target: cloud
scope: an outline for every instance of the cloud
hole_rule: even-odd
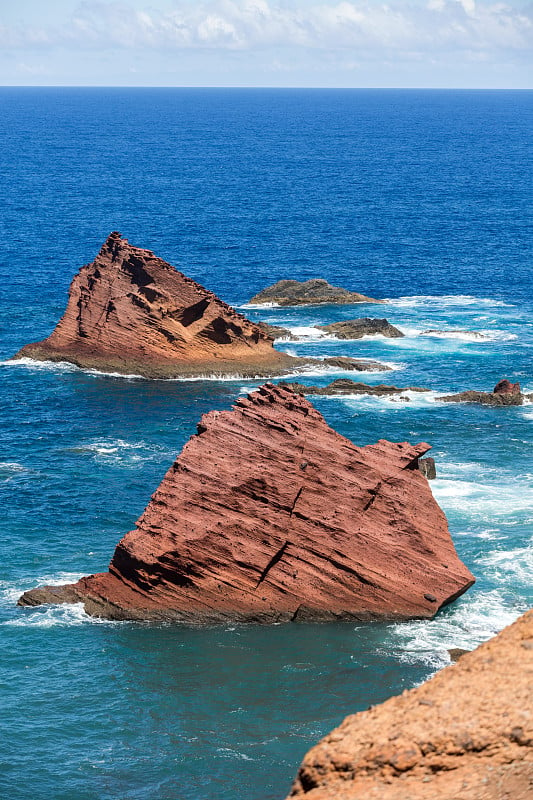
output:
[[[99,0],[84,0],[69,17],[50,27],[0,26],[0,47],[13,49],[63,47],[69,48],[167,50],[198,49],[250,51],[269,48],[304,48],[308,50],[344,51],[359,60],[399,56],[415,59],[442,51],[486,55],[501,51],[522,54],[530,49],[533,29],[533,5],[517,7],[509,2],[491,2],[486,0],[443,0],[373,2],[312,0],[304,4],[280,0],[208,0],[192,4],[186,0],[177,0],[165,11],[149,6],[150,0],[141,11],[124,2],[103,2]]]

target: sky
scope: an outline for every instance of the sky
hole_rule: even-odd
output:
[[[95,86],[192,86],[408,88],[532,88],[533,0],[315,0],[75,0],[0,0],[0,85]]]

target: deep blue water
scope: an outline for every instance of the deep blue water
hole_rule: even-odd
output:
[[[533,461],[531,455],[532,405],[502,409],[445,405],[436,400],[438,393],[473,388],[489,390],[503,376],[533,392],[531,235],[528,228],[531,167],[527,150],[533,95],[527,92],[472,92],[243,90],[1,89],[0,94],[1,161],[0,336],[1,427],[0,482],[3,522],[0,543],[0,720],[0,796],[20,800],[128,800],[282,800],[305,751],[345,716],[415,684],[448,662],[447,647],[474,647],[532,604]],[[433,392],[404,402],[373,398],[317,398],[316,405],[334,427],[360,445],[385,438],[432,443],[439,473],[432,490],[446,513],[459,554],[478,578],[476,586],[431,622],[384,625],[275,626],[198,629],[94,621],[77,606],[18,610],[14,601],[24,588],[105,569],[118,539],[130,528],[204,411],[227,407],[253,381],[145,381],[93,374],[58,365],[5,363],[20,346],[48,335],[61,315],[70,279],[80,265],[91,260],[110,231],[117,229],[138,246],[148,247],[237,306],[274,279],[320,277],[370,295],[391,298],[388,306],[244,309],[249,316],[297,328],[302,340],[277,344],[296,353],[357,355],[387,361],[395,372],[360,376],[365,381],[427,386]],[[363,315],[385,316],[406,333],[405,339],[343,342],[311,335],[311,325]],[[323,372],[305,379],[323,383],[338,375]]]

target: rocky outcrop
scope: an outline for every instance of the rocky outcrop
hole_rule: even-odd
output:
[[[531,610],[496,637],[472,652],[462,654],[459,661],[443,670],[423,685],[368,710],[348,717],[305,756],[290,796],[307,800],[456,800],[529,800],[533,795],[533,725],[532,692],[533,660],[533,614]]]
[[[393,386],[381,384],[374,386],[363,383],[353,381],[349,379],[338,379],[325,386],[321,387],[314,385],[307,385],[296,382],[290,382],[282,381],[279,385],[287,387],[299,394],[308,395],[323,395],[327,396],[336,395],[348,395],[357,394],[379,396],[385,396],[401,394],[407,391],[420,392],[426,392],[430,390],[418,387],[408,387],[400,388]]]
[[[340,356],[336,357],[326,357],[322,359],[306,359],[307,364],[326,365],[334,367],[344,371],[361,371],[374,372],[389,371],[393,368],[384,363],[371,360],[365,360]]]
[[[523,405],[524,401],[524,396],[521,391],[519,383],[512,383],[505,379],[495,386],[492,392],[485,392],[470,390],[456,394],[438,397],[437,399],[444,402],[455,402],[476,403],[484,405],[497,406],[512,406]]]
[[[258,326],[261,331],[274,340],[278,339],[293,340],[293,341],[299,338],[293,334],[290,329],[260,321],[255,324]]]
[[[149,251],[134,247],[116,231],[110,235],[93,262],[81,268],[71,283],[66,311],[52,334],[44,341],[24,346],[14,358],[28,357],[39,360],[67,361],[82,367],[155,378],[234,373],[248,376],[282,374],[302,362],[274,349],[270,336],[207,290]]]
[[[435,459],[431,457],[427,457],[419,460],[418,466],[423,475],[429,480],[436,479],[437,476]]]
[[[477,331],[454,329],[429,329],[422,331],[420,335],[426,336],[443,337],[462,337],[466,336],[469,338],[482,340],[490,338],[488,336]]]
[[[506,379],[501,379],[496,385],[493,390],[493,394],[504,395],[513,395],[520,394],[521,390],[520,383],[512,383]]]
[[[89,614],[116,619],[167,619],[190,623],[238,620],[255,622],[432,617],[439,608],[464,592],[474,579],[456,555],[443,514],[416,465],[430,445],[386,442],[359,448],[330,428],[318,411],[303,397],[286,388],[268,384],[238,401],[232,410],[203,415],[197,430],[164,478],[134,529],[118,543],[108,572],[90,576],[64,588],[44,587],[24,593],[20,605],[54,602],[81,600]]]
[[[292,280],[282,280],[256,294],[249,302],[258,305],[273,304],[281,306],[288,306],[318,304],[337,304],[372,303],[383,303],[387,301],[374,299],[358,293],[349,291],[343,288],[332,286],[324,279],[313,279],[303,282]]]
[[[332,334],[339,339],[347,340],[360,339],[365,336],[380,335],[389,338],[402,338],[404,335],[400,330],[389,323],[387,319],[367,318],[358,318],[358,319],[342,321],[325,325],[316,325],[317,328]]]

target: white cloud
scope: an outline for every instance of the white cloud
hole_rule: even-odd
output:
[[[47,48],[61,46],[66,48],[167,50],[198,49],[251,51],[268,48],[304,48],[310,50],[347,51],[347,57],[353,59],[418,59],[422,53],[432,57],[442,52],[480,53],[484,59],[488,53],[503,51],[523,53],[530,49],[533,27],[533,6],[486,0],[392,0],[388,2],[365,0],[310,0],[303,5],[302,0],[208,0],[196,3],[185,0],[175,0],[171,8],[164,11],[151,6],[156,0],[146,0],[146,6],[137,0],[135,9],[125,1],[85,0],[77,5],[74,13],[54,26],[33,28],[22,25],[0,26],[0,47],[4,49]]]

